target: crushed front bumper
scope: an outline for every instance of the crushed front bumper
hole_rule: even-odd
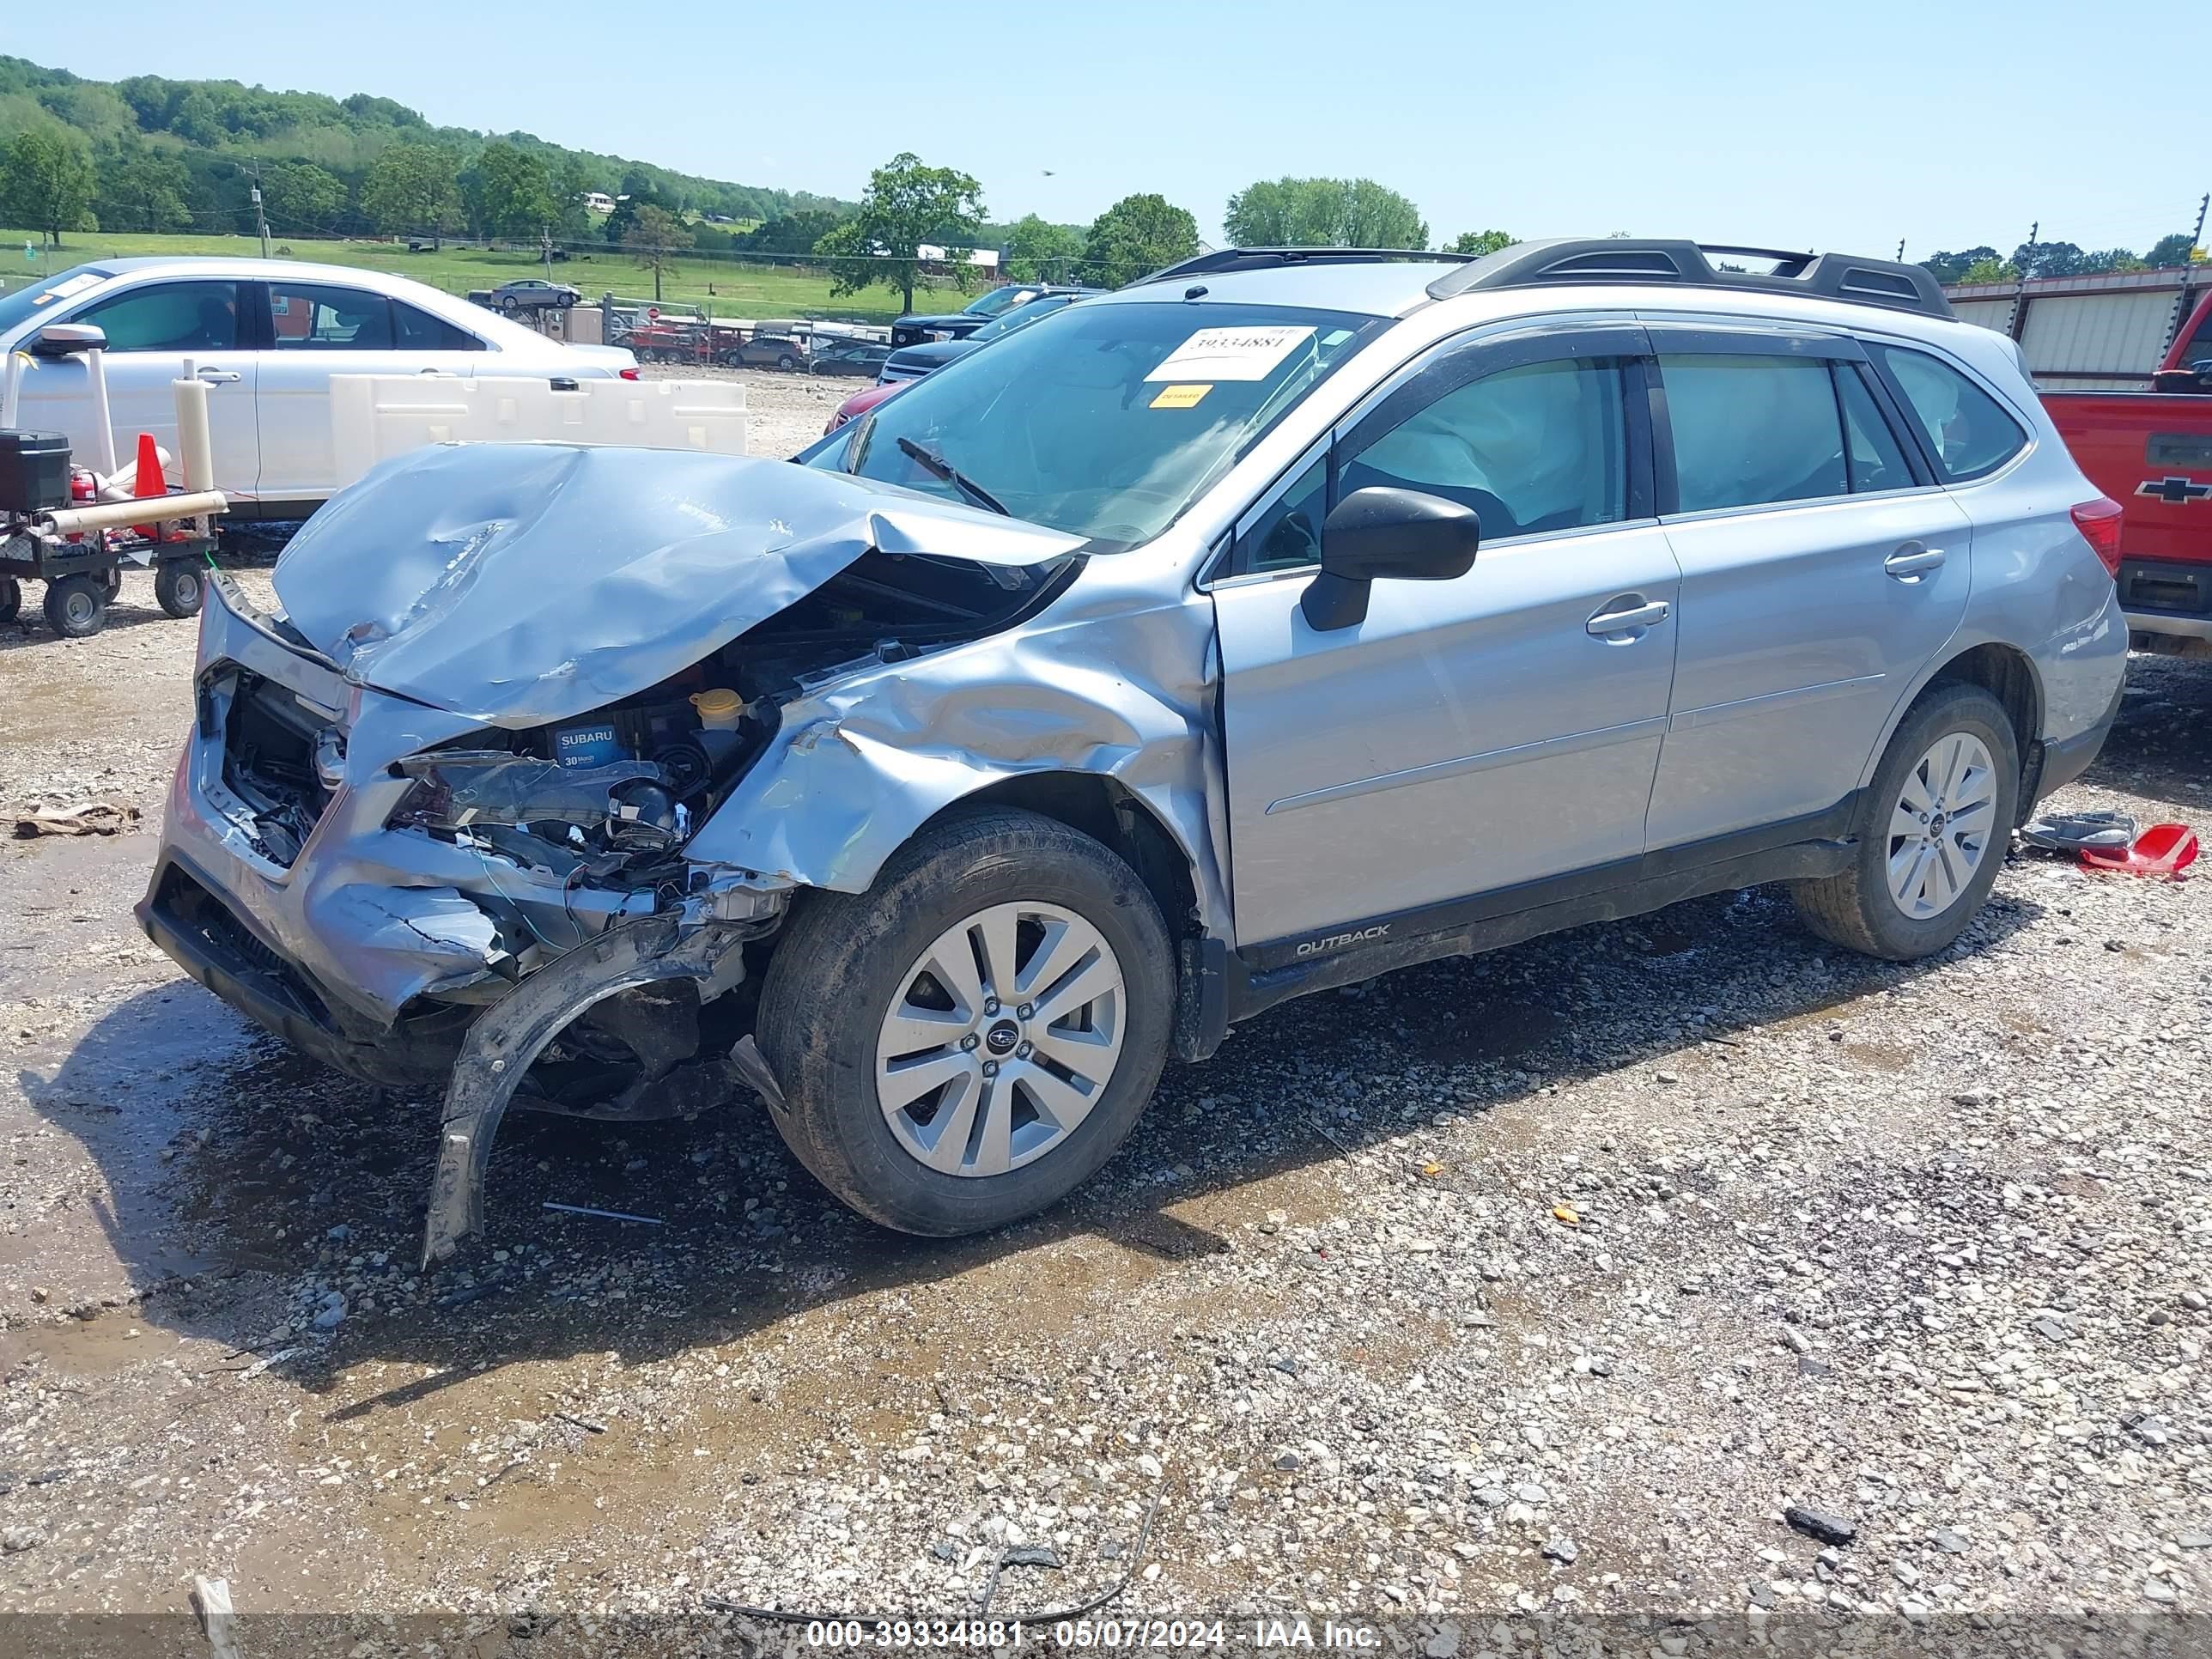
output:
[[[604,1001],[663,981],[696,979],[702,996],[725,992],[744,976],[738,945],[777,925],[788,890],[738,872],[702,868],[681,897],[565,884],[544,872],[410,828],[385,827],[411,783],[392,763],[472,729],[471,723],[345,683],[325,660],[293,642],[220,578],[204,611],[195,721],[173,785],[155,872],[136,914],[143,931],[195,981],[298,1049],[368,1082],[443,1090],[444,1152],[433,1194],[425,1261],[445,1254],[477,1225],[485,1161],[498,1119],[539,1053],[567,1025]],[[317,722],[319,781],[279,824],[227,748],[238,697],[288,697]],[[685,1073],[691,1110],[709,1085],[742,1079],[722,1056],[683,1049],[644,1056],[646,1085]],[[620,1109],[660,1115],[625,1098]]]

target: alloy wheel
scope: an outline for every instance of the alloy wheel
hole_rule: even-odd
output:
[[[946,928],[907,969],[879,1027],[876,1067],[878,1102],[899,1146],[919,1162],[944,1174],[980,1178],[1003,1174],[1042,1158],[1074,1133],[1106,1091],[1121,1050],[1127,998],[1121,963],[1100,931],[1072,909],[1022,901],[993,906]]]
[[[1959,898],[1987,855],[1996,826],[1996,780],[1995,762],[1986,744],[1969,732],[1952,732],[1937,739],[1906,775],[1889,823],[1887,864],[1887,885],[1893,899],[1906,916],[1922,921],[1944,913]]]

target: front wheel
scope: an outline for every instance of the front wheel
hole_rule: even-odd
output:
[[[1157,906],[1129,866],[1092,837],[1029,812],[983,809],[953,817],[896,854],[867,894],[811,893],[783,933],[763,987],[757,1041],[786,1097],[775,1122],[795,1156],[842,1201],[879,1224],[915,1235],[953,1236],[996,1228],[1049,1206],[1100,1168],[1129,1132],[1158,1083],[1172,1021],[1173,952]]]
[[[777,368],[783,372],[791,372],[796,368],[796,361],[790,354],[781,354],[777,360]]]
[[[1904,962],[1933,954],[1954,943],[1983,906],[1995,882],[2014,826],[2021,773],[2018,740],[2003,706],[1988,690],[1968,684],[1936,688],[1909,712],[1891,740],[1864,798],[1852,863],[1837,877],[1792,883],[1792,896],[1808,929],[1829,942],[1876,957]]]

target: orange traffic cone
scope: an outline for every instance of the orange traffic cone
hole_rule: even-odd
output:
[[[152,434],[142,432],[139,435],[133,492],[135,499],[166,495],[167,489],[157,447]],[[157,538],[158,527],[150,524],[133,526],[137,534],[149,540]]]

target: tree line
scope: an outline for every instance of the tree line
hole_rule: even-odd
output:
[[[2069,241],[2025,240],[2008,257],[1987,244],[1957,252],[1938,252],[1920,262],[1945,283],[1991,283],[2017,281],[2024,277],[2044,277],[2136,270],[2177,266],[2204,259],[2205,251],[2194,246],[2191,234],[2178,231],[2159,239],[2141,256],[2124,247],[2088,252]]]
[[[399,164],[421,168],[430,151],[461,198],[446,204],[453,227],[492,235],[483,204],[501,199],[497,167],[513,158],[494,155],[490,177],[472,191],[491,145],[536,159],[562,206],[592,191],[617,195],[638,184],[687,212],[755,221],[812,209],[849,211],[851,204],[812,194],[702,178],[617,156],[564,148],[520,132],[497,137],[434,124],[397,101],[360,93],[341,100],[319,94],[270,91],[228,81],[182,81],[143,75],[108,84],[0,55],[0,142],[35,132],[45,139],[36,160],[49,180],[39,215],[0,212],[0,217],[52,236],[69,231],[234,233],[253,228],[251,194],[258,170],[272,228],[281,234],[365,234],[391,228],[377,221],[376,204],[390,198],[392,150],[409,150]],[[564,228],[581,236],[588,228],[572,217]]]

